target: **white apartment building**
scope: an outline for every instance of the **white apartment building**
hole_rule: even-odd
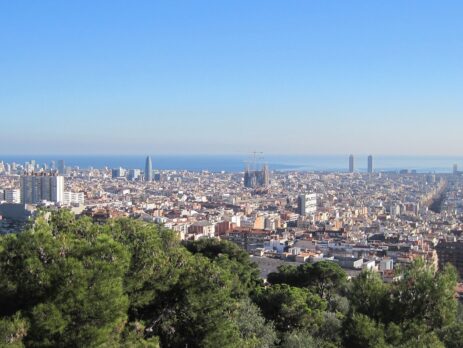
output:
[[[315,193],[310,193],[312,194],[303,194],[299,195],[298,200],[298,213],[303,216],[308,215],[314,214],[317,210],[317,197]]]
[[[63,194],[63,202],[61,202],[65,205],[79,204],[82,205],[84,204],[84,193],[82,192],[78,192],[78,193],[66,191]]]
[[[4,198],[7,203],[13,203],[17,204],[21,202],[20,195],[20,190],[18,189],[5,189],[4,192]]]

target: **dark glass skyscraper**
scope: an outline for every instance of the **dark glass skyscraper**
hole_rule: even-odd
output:
[[[145,170],[144,175],[145,181],[152,181],[152,164],[151,157],[149,156],[147,156],[145,164]]]
[[[352,173],[354,172],[354,156],[352,153],[349,157],[349,172]]]
[[[368,173],[373,173],[373,159],[372,155],[369,155],[368,158],[367,164],[368,166],[368,170],[367,168]]]

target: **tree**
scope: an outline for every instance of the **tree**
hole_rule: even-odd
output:
[[[229,318],[233,302],[231,295],[232,289],[232,278],[228,271],[220,268],[216,263],[212,263],[200,254],[189,257],[183,267],[178,282],[165,292],[160,292],[154,302],[143,312],[141,319],[147,323],[147,331],[159,337],[163,347],[175,347],[188,345],[189,347],[216,346],[221,346],[239,339],[239,330]]]
[[[367,316],[359,313],[354,313],[352,317],[346,321],[345,336],[344,343],[346,347],[355,348],[378,348],[387,347],[384,337],[384,328],[376,323]]]
[[[452,323],[455,319],[457,311],[457,304],[454,295],[457,279],[457,273],[453,266],[447,265],[441,272],[436,272],[434,268],[425,264],[423,260],[416,260],[404,274],[403,279],[393,287],[393,309],[392,313],[395,314],[392,319],[396,322],[408,320],[420,320],[432,329],[439,329]]]
[[[0,319],[0,346],[2,347],[6,346],[16,348],[24,347],[23,340],[27,334],[28,330],[28,326],[27,320],[24,319],[19,312],[9,317],[5,317]]]
[[[337,264],[330,262],[281,267],[269,277],[270,286],[264,287],[257,279],[257,269],[247,254],[234,244],[215,240],[205,240],[181,244],[174,232],[159,226],[129,219],[110,220],[104,225],[93,224],[88,218],[77,218],[68,211],[42,212],[26,231],[15,235],[0,236],[0,346],[25,347],[148,347],[221,347],[268,348],[276,346],[333,348],[338,347],[399,347],[459,347],[463,345],[463,327],[457,316],[457,302],[454,296],[456,273],[451,266],[438,273],[421,261],[414,262],[399,282],[387,285],[375,273],[363,272],[346,287],[346,275]]]
[[[311,329],[315,330],[322,321],[322,313],[326,308],[326,303],[318,295],[310,293],[307,289],[293,287],[283,284],[259,289],[254,296],[254,300],[261,309],[265,318],[274,321],[276,329],[282,332],[292,331],[296,329]]]
[[[444,343],[446,348],[458,348],[463,347],[463,322],[457,322],[440,330],[439,330],[438,334],[442,342]]]
[[[232,275],[236,275],[233,280],[233,294],[238,297],[247,296],[260,282],[259,275],[259,271],[256,264],[252,262],[247,252],[232,242],[215,239],[206,238],[196,241],[187,241],[182,244],[193,254],[200,254],[217,263],[224,269],[228,269]]]
[[[320,339],[325,342],[330,342],[337,346],[341,345],[342,337],[342,330],[343,322],[335,313],[329,312],[324,312],[323,314],[321,323],[315,335],[314,336]]]
[[[389,310],[390,305],[389,300],[390,289],[383,281],[376,272],[368,271],[363,271],[359,276],[352,281],[349,298],[352,306],[354,310],[376,320],[384,320],[389,314]]]
[[[286,264],[283,264],[278,267],[278,272],[273,272],[269,273],[267,277],[267,281],[271,284],[285,284],[293,286],[302,287],[307,284],[302,283],[302,280],[298,271],[298,268],[294,266]]]
[[[417,321],[412,321],[408,323],[403,328],[404,332],[403,337],[404,342],[398,347],[403,348],[413,348],[417,347],[424,348],[445,348],[444,344],[441,342],[435,332],[429,330],[427,326],[421,322]]]
[[[124,247],[105,234],[99,235],[91,242],[74,233],[67,230],[64,222],[56,231],[42,220],[33,229],[13,236],[8,236],[0,238],[0,298],[3,302],[0,311],[3,316],[22,311],[29,324],[28,334],[23,338],[26,346],[94,346],[116,338],[120,327],[125,323],[128,301],[123,289],[123,279],[128,267],[128,254]],[[73,224],[72,218],[65,223]]]
[[[284,265],[279,267],[277,272],[270,273],[267,279],[270,284],[286,284],[297,287],[303,287],[308,288],[314,291],[322,298],[330,302],[335,293],[343,289],[347,281],[347,275],[343,269],[337,264],[331,261],[321,261],[314,264],[306,263],[297,267]]]
[[[285,333],[282,342],[281,347],[286,348],[320,348],[320,342],[315,339],[307,332],[299,330],[295,330],[290,332]]]
[[[278,340],[272,321],[267,322],[263,316],[259,308],[247,298],[234,304],[231,314],[231,318],[239,330],[240,338],[239,346],[249,348],[267,348],[274,347]]]
[[[337,264],[333,262],[329,261],[322,261],[315,263],[309,272],[310,278],[310,285],[318,294],[321,298],[329,301],[335,292],[343,288],[347,280],[347,276],[344,270]]]
[[[177,238],[172,231],[167,230],[153,224],[149,224],[124,218],[109,221],[102,229],[129,250],[130,256],[130,265],[124,279],[124,288],[129,298],[129,315],[131,320],[142,317],[145,310],[150,311],[150,307],[160,293],[167,291],[178,282],[182,268],[187,264],[188,253],[181,247]]]

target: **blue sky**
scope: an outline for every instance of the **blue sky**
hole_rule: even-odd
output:
[[[238,153],[248,153],[257,149],[266,153],[319,154],[368,153],[379,154],[458,155],[463,152],[463,3],[459,1],[396,0],[364,1],[220,0],[108,1],[20,1],[0,0],[0,154],[41,154]]]

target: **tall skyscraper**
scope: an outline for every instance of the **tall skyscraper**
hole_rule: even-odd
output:
[[[39,203],[42,201],[48,201],[58,203],[63,202],[64,192],[64,180],[63,176],[51,175],[44,173],[39,174],[25,175],[21,176],[20,187],[21,185],[21,203],[26,204],[32,204]]]
[[[147,156],[145,164],[145,170],[144,175],[145,181],[151,182],[153,178],[152,175],[152,164],[151,157],[149,156]]]
[[[368,158],[368,162],[367,160],[368,164],[368,173],[373,173],[373,159],[372,155],[369,155]]]
[[[352,173],[354,172],[354,156],[352,153],[349,157],[349,172]]]
[[[453,166],[453,174],[456,175],[458,174],[458,166],[459,165],[455,164]]]
[[[264,164],[262,168],[262,182],[264,187],[268,187],[270,184],[270,172],[267,164]]]

